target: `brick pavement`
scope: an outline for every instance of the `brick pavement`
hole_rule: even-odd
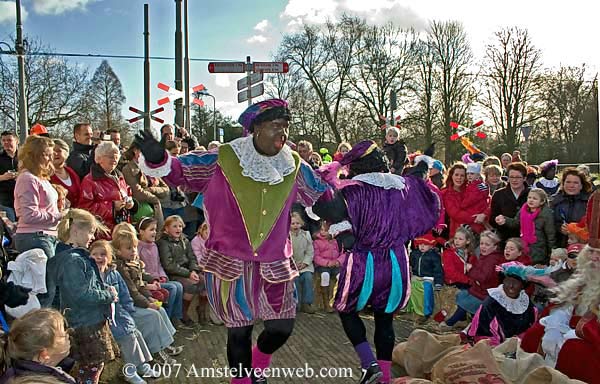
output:
[[[299,313],[294,332],[284,347],[274,354],[272,367],[304,367],[305,363],[316,370],[324,367],[351,368],[354,378],[287,378],[270,378],[269,384],[291,383],[298,384],[321,384],[356,383],[360,374],[359,363],[352,347],[342,330],[339,318],[336,314],[319,313],[312,315]],[[199,375],[201,367],[227,368],[225,339],[226,341],[226,331],[224,327],[211,325],[192,331],[179,331],[176,336],[176,344],[185,346],[184,351],[178,358],[181,368],[177,377],[171,372],[171,377],[147,381],[151,383],[164,384],[168,383],[229,384],[229,380],[213,378],[196,378],[190,369],[193,363]],[[117,361],[108,365],[102,377],[102,382],[112,384],[125,382],[119,372],[123,363]],[[397,342],[404,340],[414,327],[412,322],[398,317],[394,322]],[[365,315],[363,319],[368,331],[368,338],[372,342],[374,323],[371,316]],[[254,340],[262,329],[262,323],[255,327]]]

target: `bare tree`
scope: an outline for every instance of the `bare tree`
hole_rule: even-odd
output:
[[[410,86],[413,92],[416,109],[415,113],[411,116],[416,126],[422,126],[425,145],[434,141],[434,131],[436,119],[439,111],[438,98],[436,92],[439,81],[438,65],[434,51],[430,41],[420,41],[417,46],[417,68],[416,75]]]
[[[391,22],[383,26],[370,26],[366,27],[361,37],[360,48],[355,56],[356,63],[353,67],[349,82],[352,87],[349,97],[364,107],[375,126],[379,124],[380,116],[387,116],[390,111],[390,92],[396,93],[397,99],[401,100],[408,93],[407,85],[414,69],[416,53],[417,36],[413,30],[407,30],[396,27]]]
[[[301,32],[284,36],[280,48],[278,56],[289,62],[292,67],[297,66],[301,71],[304,77],[311,85],[319,101],[318,108],[322,110],[328,128],[338,142],[342,140],[338,124],[340,109],[346,96],[346,88],[360,39],[360,35],[364,26],[364,21],[344,16],[338,24],[329,22],[323,27],[305,25]]]
[[[483,70],[484,76],[485,94],[482,103],[489,112],[498,131],[500,138],[505,144],[507,150],[511,151],[518,146],[521,127],[529,125],[536,120],[537,116],[533,113],[536,94],[536,84],[538,84],[541,65],[541,53],[533,44],[527,30],[516,28],[506,28],[494,33],[495,42],[487,47]]]
[[[25,61],[25,74],[27,83],[26,94],[28,109],[28,119],[31,123],[38,122],[46,126],[51,127],[70,120],[81,115],[85,108],[85,99],[88,75],[87,71],[58,57],[33,55],[42,52],[48,52],[52,50],[37,40],[29,39]],[[0,83],[4,86],[0,87],[0,113],[5,119],[14,123],[14,114],[15,106],[18,101],[15,97],[18,82],[17,61],[0,55]]]
[[[449,163],[457,157],[459,147],[450,140],[452,129],[449,124],[454,120],[463,122],[469,115],[475,96],[473,85],[475,80],[469,72],[469,66],[473,58],[470,46],[464,29],[460,23],[455,21],[447,21],[443,22],[433,21],[430,25],[430,30],[428,36],[428,43],[431,47],[439,72],[439,99],[441,115],[441,123],[444,128],[445,142],[445,162]]]
[[[93,112],[93,121],[96,125],[107,129],[116,128],[120,129],[123,125],[123,119],[121,113],[122,106],[126,99],[123,92],[122,85],[118,77],[108,62],[109,61],[103,60],[95,72],[90,83],[89,96],[89,100],[92,104]]]

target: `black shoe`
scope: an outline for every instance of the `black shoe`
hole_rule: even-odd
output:
[[[381,370],[379,366],[376,362],[373,362],[368,369],[362,369],[362,374],[360,379],[359,384],[374,384],[378,383],[380,378],[383,376],[383,372]]]

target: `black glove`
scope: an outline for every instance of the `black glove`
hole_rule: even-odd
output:
[[[11,308],[13,308],[27,304],[29,297],[28,293],[32,290],[20,286],[14,285],[13,282],[6,283],[0,282],[0,290],[2,293],[0,298],[0,302],[1,302]]]
[[[154,138],[150,132],[145,131],[141,131],[135,136],[134,143],[141,151],[146,161],[152,164],[158,164],[162,163],[165,157],[165,152],[159,142]]]

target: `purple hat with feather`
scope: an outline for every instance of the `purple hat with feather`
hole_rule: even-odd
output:
[[[245,137],[248,133],[252,133],[254,129],[253,125],[258,120],[267,121],[258,118],[265,115],[264,114],[270,111],[274,112],[278,109],[281,113],[280,114],[274,113],[272,114],[273,120],[278,118],[285,117],[289,119],[288,102],[282,99],[269,99],[254,104],[248,107],[239,117],[238,122],[243,126]]]
[[[375,142],[371,140],[365,140],[354,145],[350,151],[344,155],[344,157],[339,161],[342,166],[347,165],[357,160],[370,154],[378,146]]]

